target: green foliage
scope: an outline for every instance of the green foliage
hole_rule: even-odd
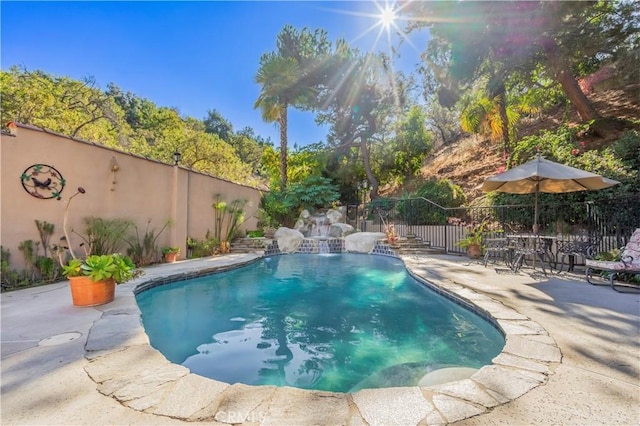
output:
[[[256,137],[252,132],[248,133],[246,129],[242,132],[231,136],[228,140],[229,145],[235,150],[236,156],[249,166],[251,173],[257,173],[260,169],[260,163],[264,147],[259,144]]]
[[[439,207],[432,204],[433,203],[443,207],[458,207],[462,205],[466,202],[466,197],[461,187],[446,179],[430,179],[420,186],[416,193],[403,196],[403,198],[398,204],[398,209],[400,216],[412,225],[441,225],[447,223],[448,218],[448,214]]]
[[[148,219],[145,232],[141,237],[137,225],[133,225],[136,233],[124,239],[129,246],[127,249],[127,255],[131,257],[132,261],[136,264],[140,266],[148,265],[157,261],[157,255],[158,249],[156,242],[158,238],[166,228],[171,224],[168,220],[157,234],[155,228],[149,229],[151,220]]]
[[[32,240],[25,240],[20,243],[18,249],[22,253],[24,261],[27,266],[32,268],[35,264],[37,253],[37,244]]]
[[[615,155],[629,170],[640,170],[640,132],[633,130],[623,134],[619,140],[614,143],[612,148]]]
[[[113,278],[117,284],[127,281],[132,278],[135,265],[129,257],[116,253],[108,255],[93,255],[89,256],[83,261],[79,259],[71,259],[67,265],[63,266],[63,272],[66,277],[81,276],[79,275],[89,276],[92,280],[97,281]]]
[[[23,273],[21,274],[14,270],[10,270],[10,250],[4,248],[0,245],[0,285],[1,291],[10,290],[30,285],[32,281]]]
[[[22,254],[26,269],[20,272],[14,271],[10,269],[10,255],[9,250],[2,250],[2,282],[4,288],[13,288],[36,285],[55,281],[59,278],[61,270],[60,264],[54,260],[60,253],[61,249],[56,246],[49,246],[49,240],[53,233],[54,225],[44,221],[34,220],[40,237],[40,241],[26,240],[20,243],[18,249]],[[41,255],[40,247],[45,255]]]
[[[563,194],[539,193],[539,204],[554,204],[552,211],[541,209],[539,223],[542,229],[553,231],[555,221],[560,220],[574,226],[586,225],[582,209],[575,210],[575,203],[619,198],[638,192],[640,187],[640,172],[637,166],[640,158],[640,138],[637,131],[631,131],[622,135],[620,139],[609,146],[598,150],[589,148],[589,141],[585,134],[589,134],[590,123],[575,127],[561,126],[556,131],[542,131],[539,135],[524,137],[516,146],[510,159],[511,166],[516,166],[533,159],[538,151],[544,158],[620,181],[621,184],[600,191],[585,191]],[[535,194],[513,194],[499,193],[492,196],[493,203],[498,205],[525,204],[534,205]],[[510,218],[514,223],[518,223],[530,228],[533,220],[531,212],[525,209],[511,209]],[[625,206],[618,206],[617,210],[622,214]],[[611,217],[616,211],[607,213],[607,217]]]
[[[188,238],[187,243],[189,250],[188,258],[195,258],[206,257],[214,255],[220,246],[221,241],[219,239],[211,237],[207,234],[206,239],[201,241],[192,237]]]
[[[432,138],[425,125],[426,119],[425,114],[421,108],[417,106],[413,106],[401,122],[398,131],[395,141],[390,144],[390,157],[393,161],[392,174],[402,176],[402,177],[415,175],[420,169],[423,163],[424,158],[431,150],[433,146]]]
[[[247,231],[247,237],[250,238],[259,238],[264,236],[264,231],[262,230],[251,230]]]
[[[57,269],[56,264],[52,258],[45,256],[38,256],[35,263],[36,268],[41,278],[46,281],[50,281],[57,278]]]
[[[45,221],[41,222],[36,219],[35,221],[40,237],[40,241],[42,245],[44,252],[44,256],[47,256],[47,252],[49,248],[49,241],[54,232],[55,227],[54,224],[49,223]]]
[[[214,201],[212,205],[214,212],[214,230],[213,237],[221,242],[228,242],[232,240],[240,226],[244,221],[244,207],[248,201],[244,200],[233,200],[232,202],[228,203],[221,198],[221,194],[214,194]]]
[[[537,152],[547,159],[598,174],[621,182],[621,184],[602,191],[587,191],[574,194],[575,200],[592,200],[604,197],[616,197],[637,192],[640,182],[639,170],[636,166],[640,158],[640,138],[637,131],[628,132],[612,145],[599,150],[589,149],[587,138],[578,135],[588,134],[592,122],[576,127],[561,126],[555,131],[543,131],[537,136],[529,136],[522,139],[514,150],[509,163],[514,166],[521,164],[535,157]],[[622,158],[617,155],[623,154]]]
[[[317,176],[310,176],[302,181],[291,184],[286,191],[272,191],[263,195],[261,199],[261,208],[263,213],[262,222],[271,226],[293,226],[300,213],[304,209],[308,209],[313,210],[333,205],[339,198],[339,194],[335,185],[331,184],[330,179]]]
[[[100,281],[108,278],[112,278],[114,273],[116,270],[116,266],[113,260],[113,256],[103,255],[100,256],[94,255],[86,258],[84,262],[80,267],[82,274],[91,277],[92,280],[96,281]]]
[[[504,83],[515,78],[526,85],[519,87],[518,92],[525,93],[527,89],[539,86],[554,90],[561,84],[566,96],[579,110],[584,119],[595,118],[586,99],[567,87],[578,88],[575,79],[572,83],[570,76],[592,71],[595,67],[589,65],[613,62],[627,52],[637,49],[638,13],[632,2],[504,2],[498,6],[493,2],[413,2],[403,11],[414,20],[413,29],[428,27],[431,36],[425,56],[430,58],[429,66],[424,68],[428,83],[437,82],[433,89],[463,89],[484,75]],[[465,17],[473,16],[473,22],[460,18]],[[536,22],[536,25],[523,25],[523,22]],[[553,78],[554,85],[545,84]]]
[[[113,100],[98,88],[96,82],[91,78],[86,78],[81,81],[71,79],[67,77],[56,77],[41,71],[29,71],[14,66],[7,71],[2,71],[1,98],[2,106],[0,110],[2,122],[15,121],[49,129],[67,135],[87,140],[97,141],[110,146],[116,145],[119,137],[124,136],[116,122],[122,115],[122,111]]]
[[[300,205],[306,208],[316,209],[330,206],[339,200],[339,196],[335,186],[331,183],[330,179],[319,176],[310,176],[300,182],[291,185],[289,189],[289,194],[295,199],[299,201]]]
[[[456,244],[460,247],[466,249],[473,245],[482,246],[483,238],[485,230],[488,224],[486,221],[482,221],[481,223],[472,225],[467,227],[467,231],[465,237],[459,240]]]
[[[83,262],[81,259],[71,258],[67,264],[62,266],[63,274],[67,277],[73,277],[82,275],[82,266]]]
[[[87,256],[91,254],[96,255],[106,255],[120,252],[126,242],[127,232],[132,225],[131,221],[124,219],[111,219],[93,218],[84,218],[85,226],[85,235],[78,234],[84,241],[84,248]]]
[[[172,253],[180,253],[180,248],[178,247],[164,247],[162,250],[162,254],[164,255]]]
[[[231,123],[226,119],[215,109],[207,111],[207,117],[203,121],[205,128],[205,132],[217,135],[221,140],[228,141],[233,133],[233,127]]]
[[[227,121],[215,112],[205,122],[189,117],[181,117],[177,109],[159,106],[148,100],[122,90],[113,84],[109,84],[107,91],[100,90],[94,80],[90,78],[79,81],[64,77],[53,76],[41,71],[32,71],[13,67],[6,71],[0,71],[1,85],[1,100],[0,117],[3,123],[15,121],[49,129],[67,135],[87,140],[172,164],[171,154],[177,149],[182,153],[183,163],[196,170],[236,182],[248,184],[257,184],[256,178],[251,175],[258,167],[256,163],[261,148],[257,141],[258,137],[246,132],[236,137]],[[241,160],[241,155],[247,155],[247,164]],[[233,146],[227,142],[235,142]]]

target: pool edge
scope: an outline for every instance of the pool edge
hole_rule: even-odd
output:
[[[497,301],[454,282],[438,282],[431,277],[422,276],[413,262],[421,258],[400,256],[408,272],[421,281],[426,281],[444,295],[470,305],[475,312],[484,312],[505,335],[505,346],[491,364],[483,367],[468,379],[423,388],[417,387],[366,389],[350,394],[264,386],[232,385],[192,374],[184,367],[171,363],[150,345],[141,323],[140,312],[135,301],[135,294],[178,277],[185,279],[218,271],[238,268],[266,257],[260,253],[249,255],[217,258],[176,269],[174,274],[142,277],[118,289],[118,304],[104,310],[102,317],[93,326],[86,345],[87,372],[97,385],[98,391],[136,410],[188,421],[211,420],[229,424],[252,421],[281,424],[317,424],[321,415],[329,415],[339,424],[363,421],[370,423],[435,424],[452,422],[475,416],[514,399],[547,382],[552,364],[561,362],[560,350],[546,331],[538,323]],[[128,329],[117,330],[124,322]]]

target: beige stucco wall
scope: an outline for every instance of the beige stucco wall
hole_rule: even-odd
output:
[[[0,243],[11,252],[11,269],[21,269],[24,265],[18,246],[24,240],[40,241],[34,220],[46,221],[55,225],[55,231],[50,243],[57,243],[63,235],[63,219],[66,202],[82,186],[87,192],[73,198],[69,210],[68,229],[84,231],[84,218],[89,217],[131,219],[143,234],[149,219],[152,227],[159,231],[166,222],[171,220],[172,226],[163,232],[157,240],[158,247],[173,245],[181,247],[181,259],[186,255],[187,236],[202,240],[209,229],[213,230],[213,194],[220,194],[228,202],[238,199],[248,200],[245,207],[246,219],[241,230],[257,229],[256,212],[260,197],[259,190],[170,165],[27,126],[18,126],[16,136],[2,133],[0,154],[1,174]],[[61,200],[35,198],[24,190],[20,178],[25,169],[35,164],[46,164],[56,168],[66,181]],[[82,240],[73,234],[70,238],[75,252]],[[119,167],[117,173],[112,171],[113,162]]]

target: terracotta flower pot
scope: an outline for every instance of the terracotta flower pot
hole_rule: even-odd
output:
[[[467,250],[467,254],[469,258],[473,259],[477,259],[481,257],[482,255],[482,250],[480,245],[478,244],[472,244],[468,246]]]
[[[178,253],[176,252],[170,252],[165,254],[164,253],[165,263],[174,263],[177,259]]]
[[[115,283],[114,279],[109,279],[98,281],[93,281],[89,276],[78,276],[69,278],[71,293],[74,306],[85,307],[102,305],[110,302],[114,300],[115,292]]]

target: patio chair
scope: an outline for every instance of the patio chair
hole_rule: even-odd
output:
[[[484,240],[484,248],[485,252],[484,259],[484,265],[486,268],[489,258],[492,257],[493,259],[493,263],[495,264],[498,258],[502,257],[507,265],[511,268],[510,255],[509,251],[513,249],[509,244],[508,238],[489,238]]]
[[[608,285],[593,281],[593,275],[595,271],[599,271],[608,272],[609,284],[615,291],[622,292],[628,292],[622,289],[630,288],[640,291],[640,285],[613,282],[616,276],[621,273],[625,273],[640,274],[640,228],[637,228],[634,232],[623,250],[620,261],[603,261],[586,259],[586,268],[585,275],[587,282],[593,285]]]
[[[550,271],[552,270],[549,250],[551,240],[545,238],[537,235],[517,235],[513,236],[514,244],[514,251],[515,259],[512,265],[512,269],[516,272],[520,270],[525,262],[526,257],[529,256],[533,258],[533,266],[535,269],[536,259],[546,277],[547,275],[545,264],[548,266]]]
[[[597,251],[600,239],[600,236],[590,234],[583,234],[569,236],[567,239],[558,240],[557,244],[557,251],[556,256],[560,257],[559,262],[558,272],[562,271],[566,257],[568,257],[568,270],[569,272],[573,271],[576,256],[580,256],[585,259],[593,259]]]

